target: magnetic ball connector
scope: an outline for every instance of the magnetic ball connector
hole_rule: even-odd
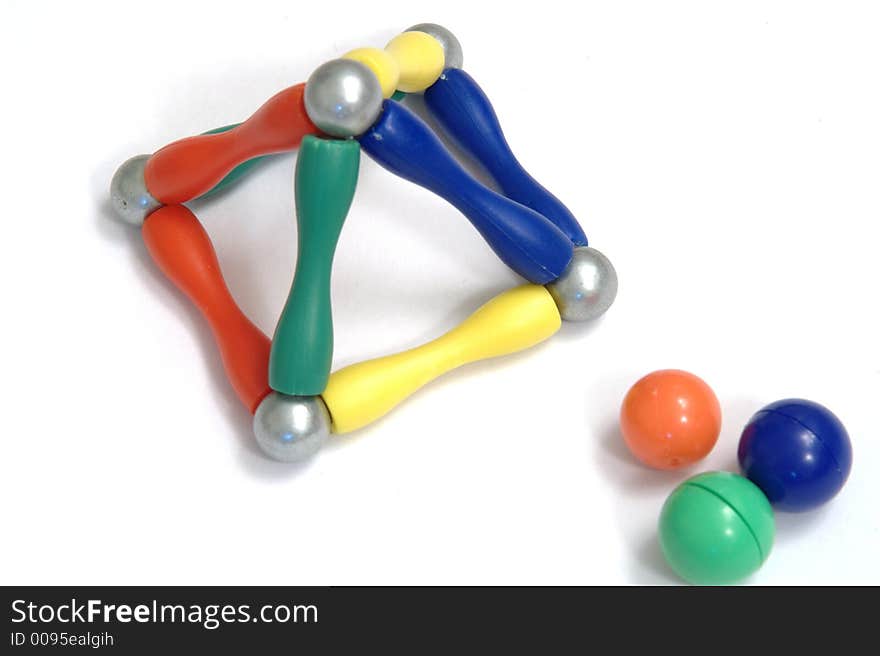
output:
[[[444,52],[444,69],[449,68],[455,68],[459,69],[463,67],[463,53],[461,45],[459,41],[451,31],[440,25],[432,23],[422,23],[408,28],[405,32],[412,32],[414,31],[426,33],[436,39],[442,47]]]
[[[264,453],[275,460],[286,462],[298,462],[311,458],[321,447],[329,436],[331,424],[330,415],[322,399],[316,396],[291,396],[272,391],[268,394],[259,405],[254,415],[253,425],[257,444]]]
[[[126,223],[136,226],[141,226],[148,215],[160,207],[162,203],[155,199],[147,189],[144,177],[144,168],[151,155],[140,155],[131,158],[123,163],[117,170],[112,179],[110,187],[111,199],[114,209],[120,219]]]
[[[593,320],[605,313],[613,303],[616,297],[618,288],[618,279],[615,269],[607,257],[593,247],[579,247],[574,249],[572,259],[559,278],[546,285],[557,306],[562,319],[576,322]]]
[[[700,585],[721,585],[734,583],[750,575],[760,567],[769,555],[774,541],[775,523],[770,504],[760,489],[746,478],[727,472],[708,472],[693,477],[680,484],[670,495],[663,506],[659,521],[659,538],[662,551],[671,568],[686,581]]]
[[[381,112],[383,100],[382,88],[375,74],[363,63],[350,59],[336,59],[325,63],[317,68],[307,80],[304,95],[305,108],[310,119],[320,130],[329,135],[344,138],[357,136],[367,131],[375,122]]]
[[[831,411],[818,403],[801,399],[787,399],[770,404],[759,411],[750,419],[741,436],[738,451],[738,459],[743,473],[761,488],[776,509],[791,512],[808,511],[823,505],[834,497],[844,485],[850,473],[853,459],[851,442],[844,425]]]

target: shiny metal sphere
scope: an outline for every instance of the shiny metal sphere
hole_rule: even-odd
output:
[[[562,318],[569,321],[587,321],[597,318],[607,311],[615,299],[618,288],[618,280],[616,272],[610,261],[599,251],[590,247],[579,247],[574,249],[572,259],[559,278],[546,285],[556,304]]]
[[[406,32],[416,31],[425,33],[433,37],[440,42],[444,52],[445,58],[444,68],[462,68],[463,64],[463,51],[460,43],[453,33],[444,27],[440,25],[432,23],[423,23],[407,28]]]
[[[353,137],[364,133],[374,124],[382,109],[383,97],[381,86],[376,76],[366,65],[352,59],[334,59],[318,67],[307,80],[304,95],[305,108],[309,117],[316,126],[327,134],[338,137]]]
[[[331,422],[329,413],[322,399],[317,396],[291,396],[272,391],[265,397],[256,410],[253,423],[257,443],[263,452],[273,459],[285,462],[296,462],[305,460],[313,456],[321,447],[330,434]]]
[[[137,226],[141,226],[148,215],[163,205],[147,191],[144,176],[144,168],[151,155],[140,155],[131,158],[122,164],[117,170],[112,179],[110,188],[112,204],[117,214],[124,222]]]

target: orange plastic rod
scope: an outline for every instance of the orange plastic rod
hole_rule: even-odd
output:
[[[182,203],[208,192],[237,165],[254,157],[290,150],[298,146],[303,137],[319,131],[307,116],[303,99],[304,84],[298,84],[282,91],[271,98],[246,121],[226,132],[189,137],[172,143],[157,151],[147,162],[144,175],[147,188],[153,197],[167,205]]]
[[[253,413],[261,401],[270,391],[268,384],[268,364],[270,352],[270,341],[243,313],[233,299],[222,276],[217,257],[209,237],[196,216],[186,207],[177,205],[162,207],[149,215],[142,228],[143,239],[152,258],[167,277],[192,300],[210,324],[220,351],[227,376],[243,404]]]

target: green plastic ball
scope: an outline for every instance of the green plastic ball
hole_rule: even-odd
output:
[[[701,585],[720,585],[734,583],[750,575],[760,567],[771,551],[775,530],[774,518],[769,501],[758,487],[746,478],[728,472],[708,472],[693,477],[680,484],[669,496],[662,509],[659,522],[660,545],[668,563],[677,574],[690,583]]]

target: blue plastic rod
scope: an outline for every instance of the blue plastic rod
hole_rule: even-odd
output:
[[[472,223],[499,257],[512,269],[533,283],[544,284],[558,278],[571,259],[573,250],[572,242],[565,234],[544,216],[487,188],[475,179],[456,161],[430,127],[411,111],[395,102],[384,101],[382,114],[374,126],[359,138],[363,150],[386,169],[441,196],[461,211]]]
[[[459,69],[447,69],[435,83],[424,92],[425,105],[452,140],[484,167],[506,196],[540,213],[557,226],[577,246],[587,246],[587,237],[573,214],[552,194],[541,185],[522,167],[509,147],[495,112],[487,96],[471,76]]]

